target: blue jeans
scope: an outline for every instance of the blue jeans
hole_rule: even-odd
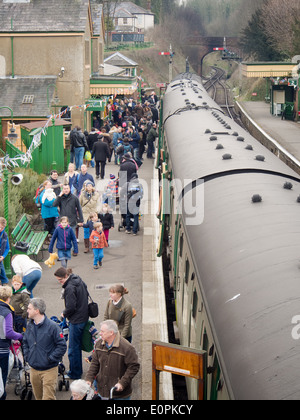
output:
[[[82,353],[81,349],[82,337],[86,322],[85,323],[75,324],[69,323],[69,344],[68,355],[70,368],[68,374],[69,377],[73,379],[80,379],[82,375],[83,371],[82,366]]]
[[[4,388],[5,389],[8,374],[9,358],[9,353],[8,353],[4,355],[0,355],[0,367],[2,371],[2,377]],[[1,400],[5,400],[6,398],[6,393],[4,390],[4,393],[0,399]]]
[[[34,288],[40,279],[41,279],[42,273],[40,270],[33,270],[32,272],[27,275],[23,277],[23,282],[26,286],[27,290],[31,293],[31,298],[33,298],[33,296],[32,292]]]
[[[9,283],[9,281],[6,275],[5,268],[4,269],[4,264],[2,261],[0,264],[0,282],[2,282],[2,285]]]
[[[76,147],[75,150],[75,161],[76,169],[78,169],[80,170],[83,163],[84,154],[85,152],[85,148],[83,147]]]
[[[104,252],[103,248],[98,248],[100,249],[93,249],[94,257],[94,266],[97,266],[98,264],[98,262],[102,262],[102,260],[104,256]]]
[[[84,228],[84,239],[89,239],[90,237],[90,229],[88,228]]]
[[[139,221],[139,213],[135,215],[133,215],[129,212],[127,212],[126,219],[126,229],[129,233],[131,230],[131,218],[135,219],[134,220],[133,225],[133,233],[136,234],[138,233]]]

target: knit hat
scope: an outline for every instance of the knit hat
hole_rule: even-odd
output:
[[[112,180],[116,178],[115,175],[111,174],[110,175],[110,179],[112,179]]]

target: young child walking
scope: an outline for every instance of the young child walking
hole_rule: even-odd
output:
[[[69,226],[69,222],[68,217],[63,216],[60,220],[60,223],[55,230],[50,243],[49,248],[49,253],[52,255],[55,242],[57,240],[56,246],[58,251],[59,260],[63,267],[67,268],[68,260],[72,259],[71,258],[71,254],[72,244],[73,244],[75,254],[78,254],[78,249],[77,240],[73,229]]]
[[[109,207],[108,204],[103,204],[102,213],[99,213],[98,216],[103,226],[103,230],[108,244],[109,238],[109,231],[114,228],[114,219],[113,214],[109,211]]]
[[[103,227],[102,223],[98,222],[94,224],[94,229],[90,237],[90,242],[92,243],[92,247],[94,255],[94,268],[95,270],[102,266],[102,262],[104,255],[104,248],[108,246],[107,241],[105,235],[103,231]]]
[[[85,248],[84,253],[89,253],[90,236],[92,232],[94,229],[94,224],[97,222],[99,222],[98,214],[96,212],[92,212],[94,213],[91,213],[87,221],[87,223],[82,223],[77,225],[82,226],[83,226],[84,230],[84,240]]]

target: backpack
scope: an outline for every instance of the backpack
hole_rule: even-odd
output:
[[[129,145],[123,145],[124,149],[124,154],[129,153],[131,153],[131,146]]]

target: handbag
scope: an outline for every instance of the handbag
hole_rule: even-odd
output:
[[[17,241],[14,247],[15,247],[15,249],[22,252],[27,253],[27,252],[29,248],[29,243],[22,241]]]
[[[90,303],[88,303],[88,314],[90,318],[97,318],[99,314],[99,308],[97,303],[93,301],[89,293],[88,292],[88,297],[90,301]]]

